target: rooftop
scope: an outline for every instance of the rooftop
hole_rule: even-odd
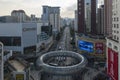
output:
[[[23,65],[23,64],[16,60],[10,60],[9,62],[16,70],[17,71],[19,72],[24,71],[25,67],[25,65]]]

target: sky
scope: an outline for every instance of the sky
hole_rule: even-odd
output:
[[[0,0],[0,16],[9,15],[10,15],[13,10],[17,10],[21,9],[25,11],[28,16],[32,15],[30,14],[34,14],[38,17],[41,17],[42,11],[42,7],[43,5],[54,6],[60,7],[61,17],[68,17],[73,18],[74,16],[74,10],[78,9],[77,8],[77,0]],[[98,0],[99,5],[100,4],[102,0]]]

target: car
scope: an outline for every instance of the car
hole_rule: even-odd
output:
[[[58,49],[58,50],[62,50],[61,45]]]

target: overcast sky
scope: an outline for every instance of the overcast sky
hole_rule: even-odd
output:
[[[61,16],[64,17],[69,17],[73,18],[74,16],[74,10],[77,9],[77,0],[0,0],[0,16],[6,15],[10,15],[10,14],[12,10],[16,10],[23,9],[26,13],[26,14],[30,16],[30,14],[34,14],[38,17],[41,17],[42,11],[42,7],[43,5],[54,6],[62,7],[60,8],[61,10]],[[102,0],[98,0],[99,4],[100,4]]]

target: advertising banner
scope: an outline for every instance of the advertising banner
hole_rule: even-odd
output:
[[[93,52],[94,48],[93,47],[93,43],[85,41],[79,40],[78,42],[78,46],[80,50],[83,50],[89,52]]]
[[[113,79],[111,80],[118,80],[118,53],[109,48],[108,49],[108,63],[107,67],[108,65],[107,71],[108,75]]]
[[[95,43],[95,48],[96,52],[94,53],[99,54],[103,54],[104,48],[104,44],[102,43]]]

